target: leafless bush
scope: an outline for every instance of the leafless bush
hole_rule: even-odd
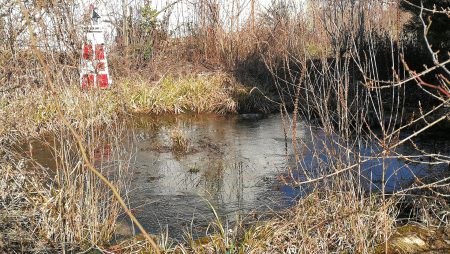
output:
[[[286,182],[301,187],[308,185],[316,195],[309,196],[321,205],[312,209],[304,199],[289,216],[294,222],[279,219],[274,222],[282,232],[271,232],[275,242],[287,237],[288,243],[304,248],[314,246],[317,251],[344,250],[368,252],[381,242],[387,243],[395,224],[396,204],[418,195],[412,217],[439,226],[448,225],[448,213],[442,211],[448,204],[450,178],[424,179],[413,174],[414,183],[389,193],[386,187],[390,160],[399,159],[418,164],[449,165],[450,156],[422,151],[414,142],[415,137],[448,120],[449,82],[448,60],[440,58],[426,38],[429,21],[422,18],[423,34],[433,65],[419,71],[413,70],[403,55],[401,25],[404,21],[398,5],[389,1],[328,0],[324,1],[308,1],[307,7],[275,0],[260,16],[255,16],[255,1],[250,1],[251,15],[244,17],[239,1],[171,1],[163,11],[151,7],[148,1],[122,1],[121,10],[109,6],[108,20],[114,29],[111,40],[112,69],[116,74],[133,77],[136,71],[157,79],[156,72],[167,71],[160,62],[191,62],[211,68],[232,71],[259,61],[264,63],[264,71],[256,70],[255,77],[269,71],[279,96],[278,103],[292,139],[291,146],[296,164],[288,170]],[[78,81],[78,51],[82,40],[80,14],[74,11],[77,1],[0,1],[0,64],[1,96],[11,102],[15,98],[33,98],[33,89],[52,84],[77,87]],[[55,140],[54,153],[57,170],[50,188],[40,185],[31,189],[40,191],[38,203],[45,200],[44,206],[32,212],[31,218],[39,213],[39,232],[58,249],[70,248],[82,241],[93,245],[109,239],[118,209],[104,185],[97,182],[85,166],[97,163],[96,151],[104,152],[104,144],[98,142],[96,130],[83,133],[81,142],[88,140],[89,160],[81,160],[80,147],[74,147],[75,140],[66,131],[61,131]],[[405,106],[405,96],[412,85],[439,102],[433,107],[418,107],[412,115]],[[28,196],[4,196],[13,189],[5,189],[3,183],[3,203],[15,209],[19,207],[29,208]],[[313,139],[309,142],[301,141],[296,127],[304,118]],[[381,171],[380,183],[375,183],[363,165],[373,161]],[[88,113],[86,119],[70,122],[81,130],[93,129],[94,114]],[[174,12],[180,15],[176,34],[172,36],[168,23]],[[415,155],[403,154],[399,147],[407,143],[416,149]],[[334,217],[338,208],[349,213],[350,219]],[[8,174],[10,166],[5,166],[1,176],[9,183],[13,183]],[[297,238],[311,228],[317,238]],[[282,250],[269,241],[265,247],[274,250]],[[45,98],[51,98],[57,90],[52,86]],[[339,233],[358,240],[339,240]],[[332,215],[316,218],[315,214],[328,211]],[[401,134],[414,125],[415,130],[405,136]],[[15,171],[15,179],[23,178],[21,171]],[[18,189],[32,188],[21,182]],[[422,12],[436,11],[415,6]],[[426,76],[430,74],[437,74],[431,81]],[[306,228],[301,225],[306,219],[308,223]],[[380,55],[388,59],[380,62]],[[423,191],[430,193],[430,200]]]
[[[448,187],[449,181],[448,176],[443,176],[438,180],[426,181],[412,172],[415,184],[395,190],[388,190],[387,186],[390,164],[393,159],[402,159],[421,164],[431,164],[446,167],[450,163],[448,155],[432,154],[424,151],[413,142],[415,137],[438,124],[448,121],[449,113],[442,109],[448,104],[448,62],[440,61],[430,45],[428,47],[434,60],[434,66],[426,68],[425,72],[417,73],[409,68],[401,53],[401,27],[389,26],[381,26],[379,21],[385,18],[394,24],[399,21],[397,16],[385,15],[388,11],[399,7],[395,5],[386,5],[378,1],[332,1],[316,2],[315,14],[321,19],[318,25],[313,22],[311,27],[306,26],[300,37],[307,38],[308,30],[324,32],[322,41],[329,41],[319,54],[312,54],[309,41],[301,43],[300,49],[293,50],[290,44],[281,37],[278,50],[281,54],[272,53],[264,58],[267,66],[274,76],[279,93],[286,95],[281,108],[286,119],[292,140],[292,147],[296,163],[296,167],[290,168],[286,181],[298,186],[308,186],[327,191],[339,190],[345,192],[358,193],[351,202],[364,202],[367,196],[380,196],[384,214],[383,227],[379,228],[383,232],[386,251],[392,219],[397,215],[387,212],[393,206],[387,202],[396,202],[413,193],[422,197],[421,208],[416,209],[423,215],[415,214],[415,218],[422,217],[424,221],[430,221],[429,216],[441,214],[441,218],[435,218],[443,225],[448,225],[442,217],[448,203],[445,199],[429,200],[423,190],[430,189],[434,197],[449,194],[438,192]],[[419,88],[441,102],[434,108],[416,108],[413,116],[405,104],[405,95],[412,85],[410,81],[415,81]],[[306,119],[313,138],[312,142],[306,142],[298,138],[296,127],[301,119]],[[382,172],[378,184],[364,166],[373,161]],[[403,154],[399,147],[406,144],[412,144],[417,150],[417,155]],[[424,75],[440,69],[435,85],[424,81]],[[385,63],[380,63],[379,54],[386,54],[387,49],[390,55],[389,64],[386,70],[382,69]],[[416,130],[408,135],[399,135],[412,126],[416,126]],[[287,105],[293,105],[294,113],[290,117]],[[395,169],[396,172],[411,171],[409,167]],[[425,39],[428,24],[423,20]],[[292,26],[297,24],[295,20],[288,20]],[[430,161],[421,161],[423,157],[430,158]],[[284,57],[276,59],[274,55]],[[387,76],[380,74],[387,72]]]
[[[419,74],[409,69],[398,48],[401,43],[399,35],[384,27],[379,26],[378,21],[383,13],[383,4],[376,1],[324,1],[322,6],[318,5],[322,18],[321,29],[325,30],[327,37],[323,39],[331,41],[330,50],[323,50],[330,53],[312,57],[307,46],[303,46],[303,54],[297,54],[285,46],[285,57],[282,61],[285,70],[280,74],[278,65],[270,57],[266,58],[266,64],[276,78],[279,93],[286,93],[291,97],[283,104],[292,103],[295,113],[290,117],[285,106],[283,110],[289,121],[292,139],[292,148],[295,155],[296,167],[289,169],[289,179],[296,185],[312,185],[322,189],[338,189],[357,193],[361,196],[370,195],[380,196],[388,218],[388,202],[404,197],[414,191],[432,188],[435,194],[450,182],[448,176],[426,183],[418,176],[413,173],[416,184],[396,190],[388,196],[387,182],[390,161],[394,159],[403,159],[423,163],[419,159],[425,157],[430,158],[432,164],[446,166],[450,163],[448,155],[430,154],[420,149],[414,142],[414,138],[437,124],[448,120],[449,113],[441,109],[448,104],[448,79],[447,62],[440,61],[428,45],[435,64]],[[421,89],[441,103],[428,111],[417,107],[415,117],[410,118],[404,103],[404,94],[414,80]],[[391,55],[390,79],[382,81],[380,77],[382,63],[378,59],[379,50],[386,50],[386,41],[378,38],[387,38],[388,51]],[[312,125],[309,132],[313,133],[313,141],[309,143],[297,139],[296,126],[299,122],[299,118],[308,120]],[[375,160],[381,171],[380,184],[375,183],[363,165]],[[438,84],[430,84],[422,80],[425,74],[441,68],[441,73],[437,75]],[[405,144],[411,144],[417,149],[418,155],[404,154],[397,148]],[[415,131],[405,136],[399,135],[418,122],[426,122]],[[386,221],[384,242],[387,242],[389,227]],[[425,38],[427,25],[424,20],[424,34]],[[313,128],[317,123],[320,127],[318,131]],[[304,150],[313,155],[308,157]],[[437,195],[449,195],[443,192]],[[370,12],[378,9],[378,13]],[[445,209],[445,203],[440,209]]]
[[[31,46],[29,34],[28,25],[32,26],[34,34],[38,42],[36,46],[41,53],[45,56],[45,60],[52,71],[53,78],[60,80],[63,83],[72,83],[73,79],[77,78],[78,54],[80,47],[82,24],[76,22],[79,20],[74,12],[74,7],[75,1],[70,0],[66,1],[49,2],[43,1],[30,1],[23,4],[29,11],[29,17],[32,24],[28,24],[21,9],[19,2],[15,1],[3,1],[0,3],[1,9],[0,20],[4,31],[1,35],[0,39],[2,46],[1,50],[2,52],[0,61],[3,63],[0,72],[0,77],[3,81],[2,84],[1,93],[14,89],[22,89],[39,87],[44,85],[44,76],[41,68],[39,67],[38,60],[31,51]]]

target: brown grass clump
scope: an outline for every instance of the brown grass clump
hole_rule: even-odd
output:
[[[173,113],[177,114],[190,112],[199,113],[216,113],[221,114],[236,113],[239,108],[247,108],[246,104],[250,104],[251,98],[256,93],[260,98],[251,102],[254,107],[260,107],[264,111],[267,107],[267,100],[255,91],[250,94],[251,89],[245,87],[228,74],[222,72],[206,73],[178,78],[170,76],[163,77],[157,82],[137,78],[133,79],[125,78],[118,80],[110,90],[94,90],[84,91],[79,88],[78,84],[72,84],[57,88],[53,95],[44,87],[33,89],[26,89],[9,93],[0,98],[0,141],[12,135],[21,137],[36,136],[59,129],[63,126],[57,114],[57,107],[61,107],[61,110],[74,127],[81,130],[105,124],[109,124],[117,120],[119,116],[125,113],[150,113],[154,114]]]
[[[50,138],[40,141],[48,146],[55,166],[51,171],[43,166],[41,162],[49,158],[33,158],[33,145],[30,145],[30,151],[15,155],[20,159],[18,164],[8,157],[12,153],[6,152],[5,158],[1,159],[0,184],[0,217],[2,221],[1,225],[2,239],[8,239],[0,245],[0,250],[23,251],[73,251],[81,249],[87,249],[93,245],[103,245],[109,242],[112,237],[116,220],[121,210],[116,200],[112,198],[112,192],[90,172],[86,169],[73,138],[65,131],[60,131]],[[121,144],[121,138],[124,133],[119,124],[105,128],[95,128],[85,132],[85,145],[93,164],[121,191],[126,184],[129,160]]]
[[[38,172],[28,171],[24,169],[25,164],[24,160],[17,161],[10,158],[3,158],[0,162],[0,252],[7,253],[19,250],[24,251],[29,251],[39,249],[45,242],[38,238],[34,232],[34,219],[38,217],[39,213],[35,208],[34,202],[43,204],[43,200],[38,191],[43,188],[43,182]]]
[[[256,225],[238,233],[234,236],[221,237],[211,236],[209,241],[203,244],[198,242],[187,248],[196,253],[216,253],[220,252],[239,253],[372,253],[378,245],[382,243],[386,233],[390,235],[394,228],[395,216],[395,211],[391,209],[387,210],[381,206],[381,202],[359,197],[350,192],[323,192],[315,191],[299,201],[298,204],[284,212],[275,214],[273,219],[261,222]],[[385,231],[385,225],[389,227],[389,231]]]
[[[48,132],[55,132],[63,126],[57,114],[57,107],[61,107],[61,110],[73,125],[76,128],[81,130],[110,123],[116,120],[117,116],[123,111],[114,91],[82,91],[75,83],[65,87],[60,87],[53,96],[45,87],[34,89],[26,89],[23,91],[10,93],[0,99],[0,106],[3,102],[3,107],[0,108],[0,140],[7,135],[12,135],[23,138],[32,136],[37,137],[42,134]]]
[[[186,135],[182,130],[178,129],[173,129],[170,133],[170,137],[172,144],[172,150],[176,152],[183,153],[187,152],[188,150],[189,144],[189,140]]]
[[[187,112],[202,113],[217,113],[221,114],[228,113],[234,113],[237,109],[237,103],[233,97],[233,92],[241,86],[237,83],[227,74],[219,72],[195,75],[188,75],[182,78],[177,78],[170,76],[162,77],[158,82],[152,82],[144,80],[132,80],[128,78],[122,80],[117,84],[120,97],[128,111],[150,113],[158,114],[163,113],[175,113],[175,114]]]
[[[38,225],[41,234],[52,241],[56,249],[68,249],[76,247],[88,248],[93,244],[105,244],[112,238],[115,222],[121,211],[119,206],[108,187],[100,182],[83,164],[76,144],[67,134],[59,136],[58,147],[54,148],[56,168],[54,179],[48,189],[48,200],[40,207],[41,215]],[[92,162],[100,171],[112,181],[119,190],[123,188],[127,182],[127,176],[128,164],[127,155],[122,152],[119,138],[120,134],[117,129],[108,129],[112,136],[105,136],[100,133],[106,130],[91,131],[86,142]]]
[[[316,191],[301,199],[295,207],[282,214],[277,215],[275,219],[261,226],[255,227],[251,238],[260,240],[250,242],[248,248],[254,253],[351,253],[372,253],[375,248],[384,241],[385,234],[390,235],[394,229],[395,217],[395,210],[389,204],[387,209],[381,204],[381,200],[362,197],[358,197],[352,192],[322,192]],[[389,231],[385,230],[386,224]]]
[[[209,234],[197,240],[187,235],[187,242],[175,244],[164,244],[164,238],[160,237],[160,244],[165,247],[166,253],[313,253],[372,253],[376,250],[384,247],[384,238],[392,235],[395,231],[395,220],[396,212],[393,200],[383,206],[381,198],[373,197],[359,197],[351,192],[329,191],[321,191],[317,190],[298,201],[296,205],[284,211],[272,214],[271,218],[257,222],[250,222],[250,225],[239,222],[233,225],[223,224],[213,207],[212,209],[217,219],[209,225]],[[148,249],[150,247],[136,238],[111,247],[117,253],[128,253],[130,249],[136,251]]]

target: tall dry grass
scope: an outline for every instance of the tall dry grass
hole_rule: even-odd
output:
[[[170,38],[164,24],[150,23],[138,15],[113,12],[117,17],[118,40],[111,49],[113,74],[123,75],[125,81],[109,91],[78,91],[78,51],[82,40],[73,10],[73,1],[23,3],[29,14],[29,21],[22,13],[19,2],[1,2],[1,69],[0,130],[4,145],[33,133],[55,131],[54,154],[57,170],[49,186],[44,186],[14,161],[6,160],[2,165],[2,204],[11,211],[24,210],[16,224],[9,227],[15,230],[37,222],[41,230],[32,232],[58,250],[68,250],[105,243],[112,234],[112,227],[119,210],[105,186],[99,183],[85,167],[79,151],[58,117],[58,109],[81,134],[94,164],[97,150],[104,151],[98,130],[110,130],[111,123],[117,120],[117,115],[130,109],[146,112],[214,111],[219,112],[235,111],[239,106],[230,97],[229,76],[188,76],[187,80],[167,77],[156,61],[187,62],[211,70],[223,69],[241,79],[244,72],[255,83],[246,87],[235,86],[238,92],[262,91],[263,96],[250,99],[248,103],[263,104],[266,92],[259,84],[274,84],[277,101],[289,136],[296,166],[287,169],[285,181],[295,186],[308,187],[312,192],[290,210],[252,228],[238,228],[230,234],[219,220],[213,223],[215,230],[205,242],[191,241],[187,244],[174,246],[166,251],[191,252],[323,252],[340,251],[370,253],[378,246],[387,252],[390,239],[399,223],[396,210],[399,202],[420,196],[420,206],[414,206],[414,221],[433,226],[448,227],[448,176],[427,181],[414,175],[414,184],[391,193],[386,191],[387,173],[390,159],[401,159],[416,163],[448,165],[449,155],[427,153],[415,145],[414,137],[448,120],[448,112],[436,110],[448,106],[448,61],[438,58],[431,45],[426,44],[435,65],[421,72],[410,69],[404,53],[401,25],[406,17],[396,4],[384,4],[379,1],[330,0],[326,1],[310,1],[306,11],[303,6],[276,1],[259,16],[243,19],[237,1],[233,1],[231,11],[223,16],[220,1],[193,1],[193,15],[182,37]],[[437,100],[435,107],[416,107],[414,118],[406,119],[405,98],[412,86]],[[25,26],[30,24],[36,32],[37,52],[41,53],[49,74],[44,73],[37,57],[28,52],[30,45]],[[295,130],[301,119],[307,119],[310,131],[320,129],[308,145],[300,140]],[[381,183],[374,183],[364,172],[364,162],[377,160],[382,173]],[[418,155],[403,154],[397,148],[406,142],[417,148]],[[27,246],[29,239],[29,225],[23,242],[8,242],[4,248]],[[126,253],[149,245],[141,242],[121,249]],[[407,128],[419,122],[423,124],[405,137],[400,135]],[[437,69],[441,72],[434,81],[425,80],[425,75]],[[62,88],[46,90],[47,79]],[[135,81],[137,76],[148,76],[152,83]],[[96,164],[107,175],[110,164]],[[136,8],[145,7],[145,2],[136,1]],[[114,131],[108,137],[121,136]],[[422,20],[426,29],[428,20]],[[34,209],[35,204],[45,205]],[[6,220],[13,221],[7,213]],[[119,163],[118,168],[127,168]],[[116,179],[119,186],[124,183]],[[110,143],[117,144],[118,138]],[[312,155],[306,157],[303,151]]]
[[[6,228],[2,231],[9,242],[1,246],[3,251],[22,249],[27,252],[55,251],[60,252],[74,251],[108,243],[114,232],[116,220],[121,213],[121,208],[113,198],[112,194],[108,187],[97,179],[85,166],[75,141],[67,130],[61,130],[40,140],[23,146],[23,150],[15,148],[19,153],[1,149],[6,154],[2,161],[1,173],[2,179],[2,210],[6,212],[1,214],[11,232]],[[130,155],[123,145],[123,139],[126,134],[124,125],[116,123],[107,127],[100,127],[85,129],[84,135],[89,156],[92,162],[119,190],[124,191],[129,179],[128,168],[130,164]],[[50,153],[39,157],[35,157],[38,153],[34,149],[44,149]],[[12,244],[20,241],[19,246]],[[37,148],[33,144],[40,144]],[[47,168],[49,163],[52,168]]]
[[[39,240],[34,233],[33,220],[38,217],[38,212],[34,209],[36,203],[43,203],[39,193],[43,188],[44,181],[42,181],[42,177],[39,173],[25,170],[25,160],[16,160],[11,158],[6,162],[3,158],[0,167],[1,180],[0,183],[0,208],[1,210],[0,223],[1,236],[0,247],[1,252],[28,251],[37,249],[41,246],[45,246],[45,241]]]
[[[48,199],[40,209],[40,219],[37,223],[40,232],[53,242],[56,248],[61,250],[73,248],[87,248],[97,244],[104,244],[110,241],[114,232],[116,219],[122,212],[118,203],[113,197],[111,190],[92,173],[85,166],[75,141],[70,137],[70,133],[62,132],[59,136],[55,137],[53,151],[55,159],[55,166],[54,178],[48,188]],[[129,180],[128,168],[130,164],[131,156],[123,144],[122,135],[126,135],[124,126],[115,124],[106,128],[92,129],[84,134],[86,138],[86,146],[91,161],[123,194]]]

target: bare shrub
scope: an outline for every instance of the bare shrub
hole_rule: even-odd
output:
[[[448,195],[448,193],[436,193],[449,184],[447,175],[441,175],[440,180],[425,182],[413,172],[414,184],[393,190],[387,187],[390,163],[394,159],[402,159],[415,161],[420,164],[430,163],[419,159],[425,157],[430,158],[431,164],[445,166],[449,164],[448,155],[431,154],[422,150],[414,141],[415,137],[440,123],[448,121],[449,113],[442,109],[448,102],[447,62],[438,59],[437,54],[428,47],[436,65],[419,73],[410,70],[401,53],[401,32],[394,33],[386,27],[379,26],[378,21],[386,9],[374,1],[324,1],[322,5],[318,3],[318,11],[323,20],[318,29],[324,29],[327,36],[323,39],[330,41],[328,53],[320,55],[310,53],[307,42],[301,51],[292,51],[287,43],[283,50],[285,57],[274,61],[279,54],[269,54],[265,59],[266,64],[273,74],[279,92],[290,95],[284,105],[292,104],[294,109],[293,116],[288,115],[287,105],[282,108],[292,139],[292,147],[296,163],[289,171],[287,181],[296,186],[318,190],[328,186],[330,190],[355,193],[361,200],[366,196],[373,200],[379,200],[382,227],[377,228],[379,235],[383,237],[378,243],[384,243],[384,250],[388,251],[388,244],[393,224],[396,220],[396,213],[391,213],[397,201],[412,194],[427,199],[423,189],[431,189],[435,200],[436,195]],[[423,108],[417,105],[412,118],[405,105],[405,94],[414,79],[420,89],[440,102],[436,106]],[[441,214],[447,207],[446,199],[439,199],[439,209],[423,209],[437,206],[430,198],[431,203],[422,203],[422,212],[423,222],[430,221],[430,214]],[[301,119],[306,119],[312,134],[313,142],[307,142],[297,139],[296,127]],[[381,172],[380,179],[376,182],[364,166],[369,161],[375,161]],[[423,80],[425,74],[440,69],[435,85]],[[404,154],[398,148],[405,144],[412,144],[418,155]],[[379,59],[382,54],[391,55],[389,68]],[[414,125],[417,130],[404,136],[399,135]],[[445,220],[438,219],[440,226],[449,226]],[[423,20],[424,34],[426,39],[427,24]],[[408,167],[394,170],[398,173],[402,170],[412,171]],[[372,253],[369,249],[363,247],[362,253]],[[336,234],[346,235],[344,229]],[[368,12],[378,7],[379,12]],[[328,200],[329,196],[325,195],[321,200]],[[303,154],[306,150],[313,155]],[[303,247],[299,242],[295,247]],[[421,125],[415,125],[419,122],[426,123]]]

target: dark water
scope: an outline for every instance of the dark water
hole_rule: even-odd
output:
[[[138,218],[145,227],[154,233],[168,229],[171,236],[180,237],[185,229],[195,234],[204,232],[206,225],[214,218],[211,206],[226,220],[242,219],[251,211],[261,211],[276,210],[290,205],[297,195],[296,191],[280,183],[276,178],[286,172],[286,149],[284,136],[279,116],[274,115],[262,120],[245,120],[234,117],[218,117],[212,116],[167,118],[156,120],[157,126],[152,125],[156,119],[146,118],[137,119],[141,127],[135,128],[135,136],[137,137],[135,163],[133,170],[134,174],[130,196]],[[189,140],[189,148],[186,154],[173,153],[171,149],[170,131],[175,128],[181,129]],[[302,133],[301,126],[298,131]]]
[[[282,176],[286,176],[287,168],[296,168],[292,148],[291,129],[287,129],[288,136],[286,141],[280,115],[272,115],[262,118],[231,116],[186,116],[132,117],[129,121],[130,142],[126,145],[133,155],[131,166],[131,184],[126,197],[135,215],[147,230],[154,234],[167,230],[170,237],[180,239],[187,231],[195,237],[203,236],[209,223],[214,220],[213,207],[221,218],[223,225],[230,225],[237,220],[250,220],[267,212],[289,207],[308,190],[288,186],[280,180]],[[404,159],[391,158],[385,161],[387,187],[386,192],[397,190],[414,181],[414,175],[420,177],[443,172],[449,173],[448,165],[434,165],[411,162]],[[383,161],[373,158],[361,164],[361,179],[368,188],[374,191],[379,191]],[[450,155],[450,140],[436,137],[422,136],[414,139],[416,146],[430,153],[446,155]],[[299,122],[296,129],[297,143],[309,146],[314,142],[320,151],[323,135],[319,129],[310,129],[304,122]],[[34,157],[44,166],[52,168],[52,154],[43,143],[34,142]],[[186,153],[173,152],[171,134],[175,129],[180,130],[188,141],[188,148]],[[306,167],[314,169],[317,164],[309,149],[301,148],[298,155]],[[132,230],[127,218],[122,219],[119,229],[119,237],[130,235]],[[417,155],[418,151],[410,144],[405,143],[396,150],[400,153],[407,155]],[[361,145],[360,153],[370,155],[379,149],[375,144]],[[425,157],[416,157],[418,161],[435,162],[433,158]],[[303,181],[304,176],[298,173],[293,175]],[[320,158],[325,162],[334,158]],[[405,137],[411,133],[404,133]]]
[[[301,191],[283,184],[278,178],[286,174],[288,166],[295,167],[290,144],[286,145],[282,122],[279,115],[271,115],[262,119],[243,119],[239,117],[191,116],[142,117],[133,119],[135,158],[132,183],[129,199],[137,217],[150,232],[155,233],[168,230],[170,236],[180,238],[186,230],[198,237],[204,234],[207,226],[214,218],[211,205],[222,218],[224,224],[251,216],[249,212],[262,212],[281,209],[290,205],[301,195]],[[448,169],[447,165],[432,166],[413,163],[400,159],[390,159],[385,161],[387,185],[387,190],[395,190],[412,181],[413,175],[422,176]],[[382,163],[378,158],[363,163],[362,176],[372,189],[378,189],[381,177]],[[424,137],[416,140],[421,148],[433,153],[450,154],[449,142]],[[189,141],[188,153],[184,154],[172,153],[170,133],[174,129],[182,130]],[[319,130],[312,130],[313,135],[305,124],[300,122],[296,129],[299,142],[312,143],[312,135],[320,137]],[[303,149],[300,154],[304,162],[314,164],[311,154],[307,149]],[[404,154],[417,154],[412,146],[403,145],[397,150]],[[369,144],[361,151],[368,155],[373,152],[374,147]]]

